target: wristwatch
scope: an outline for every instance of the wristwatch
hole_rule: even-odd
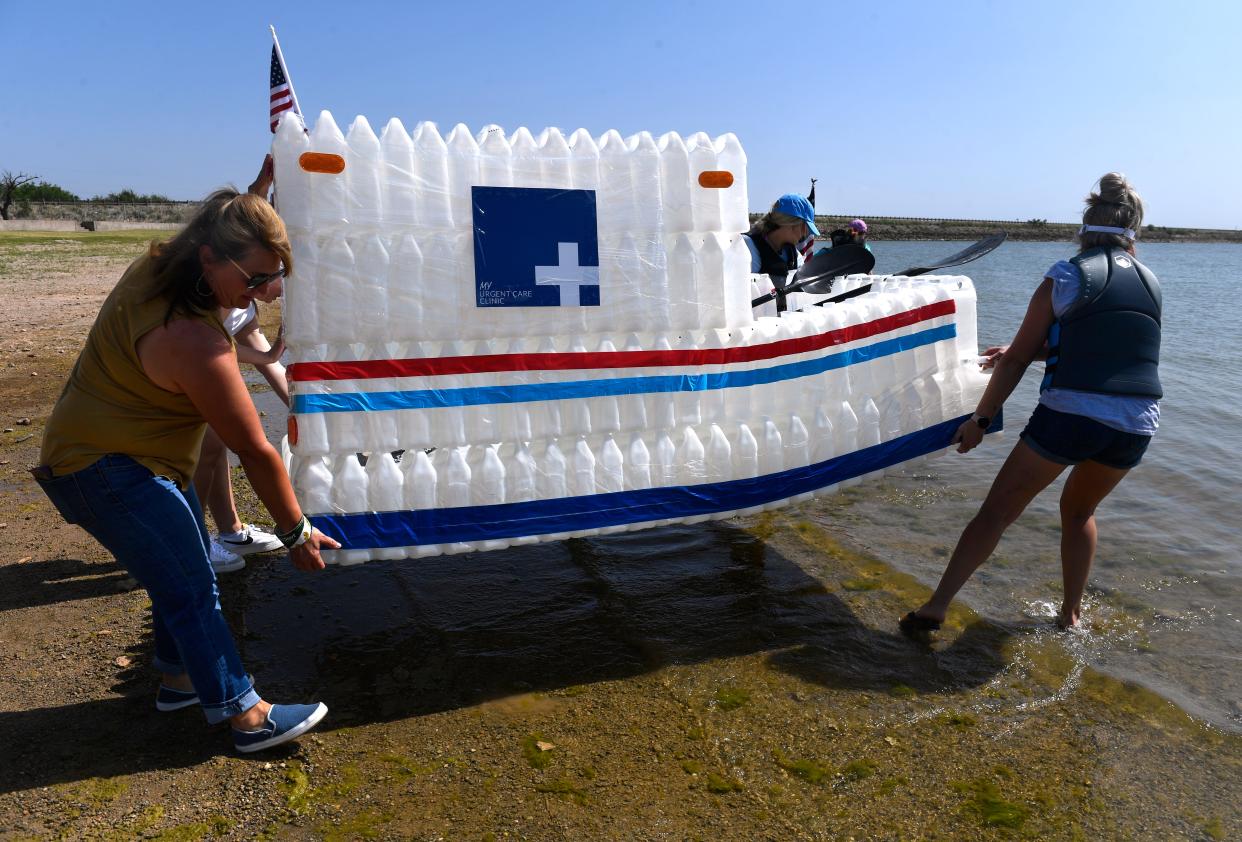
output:
[[[979,428],[986,431],[990,425],[990,417],[981,415],[975,412],[972,417],[972,418]]]

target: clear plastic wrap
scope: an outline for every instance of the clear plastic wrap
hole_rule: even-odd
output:
[[[394,118],[377,137],[365,118],[356,118],[345,135],[325,111],[308,133],[295,115],[284,118],[273,140],[278,203],[296,254],[284,301],[294,406],[285,456],[300,502],[317,526],[345,544],[327,560],[337,563],[492,549],[519,543],[731,516],[824,494],[944,448],[956,422],[973,408],[987,379],[975,371],[974,290],[966,277],[877,278],[873,292],[835,305],[770,316],[752,313],[748,249],[738,233],[746,227],[745,154],[735,136],[622,135],[486,127],[475,134],[459,124],[444,138],[433,124],[421,123],[410,133]]]

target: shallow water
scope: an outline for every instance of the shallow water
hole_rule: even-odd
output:
[[[1018,723],[1031,710],[1074,692],[1087,666],[1145,685],[1215,726],[1242,733],[1242,565],[1232,521],[1242,469],[1232,456],[1242,444],[1242,413],[1233,397],[1242,350],[1228,341],[1242,321],[1225,294],[1242,267],[1242,245],[1143,245],[1139,255],[1162,280],[1165,302],[1163,423],[1146,459],[1105,503],[1098,514],[1101,539],[1087,603],[1084,633],[1048,638],[1060,595],[1056,487],[1041,494],[962,594],[965,601],[999,628],[1019,635],[1001,660],[994,640],[955,642],[928,674],[891,633],[875,633],[825,581],[841,571],[816,569],[814,556],[793,560],[767,551],[752,518],[483,553],[329,570],[312,584],[291,570],[273,569],[226,593],[247,629],[247,664],[293,689],[324,692],[348,721],[350,697],[385,707],[361,717],[385,719],[458,707],[531,690],[551,690],[737,656],[783,652],[763,664],[830,686],[875,690],[916,682],[918,693],[941,686],[982,687],[992,716]],[[1006,433],[966,457],[951,455],[905,469],[900,475],[805,505],[772,523],[769,541],[788,541],[800,520],[932,586],[958,534],[976,509],[1037,399],[1038,371],[1030,372],[1006,406]],[[1069,243],[1011,243],[960,270],[978,285],[980,346],[1008,341],[1044,268],[1073,252]],[[878,273],[934,260],[961,249],[959,242],[874,243]],[[258,396],[273,435],[283,431],[283,413],[269,394]],[[1066,662],[1055,678],[1031,677],[1052,648]],[[936,714],[880,706],[876,722]],[[1037,689],[1006,702],[998,690],[1020,680]],[[306,638],[296,652],[287,645],[289,627]],[[812,669],[793,652],[818,652]]]
[[[1197,716],[1232,730],[1242,730],[1242,671],[1238,667],[1242,641],[1242,559],[1235,522],[1242,471],[1242,409],[1236,397],[1242,351],[1232,339],[1242,328],[1242,315],[1230,295],[1242,269],[1242,246],[1226,244],[1140,244],[1139,256],[1160,278],[1165,301],[1161,375],[1165,393],[1160,429],[1145,459],[1104,503],[1097,516],[1101,535],[1087,608],[1090,632],[1074,651],[1087,664],[1154,689]],[[879,556],[933,584],[957,534],[972,515],[1036,403],[1041,365],[1033,367],[1007,404],[1005,438],[964,458],[954,454],[890,479],[859,501],[852,533]],[[974,608],[998,621],[1045,615],[1060,601],[1056,484],[1040,496],[1001,543],[994,563],[981,570],[962,595]],[[1044,269],[1074,252],[1069,243],[1010,243],[960,270],[977,282],[980,346],[1008,342]],[[877,272],[891,271],[957,250],[957,243],[876,243]]]

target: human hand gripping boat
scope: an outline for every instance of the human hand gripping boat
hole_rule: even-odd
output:
[[[853,277],[844,285],[871,291],[826,306],[755,317],[749,254],[739,232],[748,229],[745,153],[735,136],[589,134],[486,127],[475,135],[460,124],[444,138],[430,122],[409,131],[393,118],[378,137],[362,116],[343,134],[326,111],[308,133],[297,115],[285,115],[274,138],[277,199],[295,251],[284,308],[293,398],[284,455],[301,505],[320,530],[342,542],[342,550],[322,554],[330,564],[421,557],[732,517],[825,495],[944,450],[987,384],[977,364],[974,287],[966,276]]]

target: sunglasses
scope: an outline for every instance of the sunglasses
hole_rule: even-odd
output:
[[[246,278],[246,289],[248,290],[257,288],[271,282],[282,279],[285,275],[285,269],[283,266],[274,273],[257,273],[253,275],[249,275],[246,270],[230,257],[228,259]]]

